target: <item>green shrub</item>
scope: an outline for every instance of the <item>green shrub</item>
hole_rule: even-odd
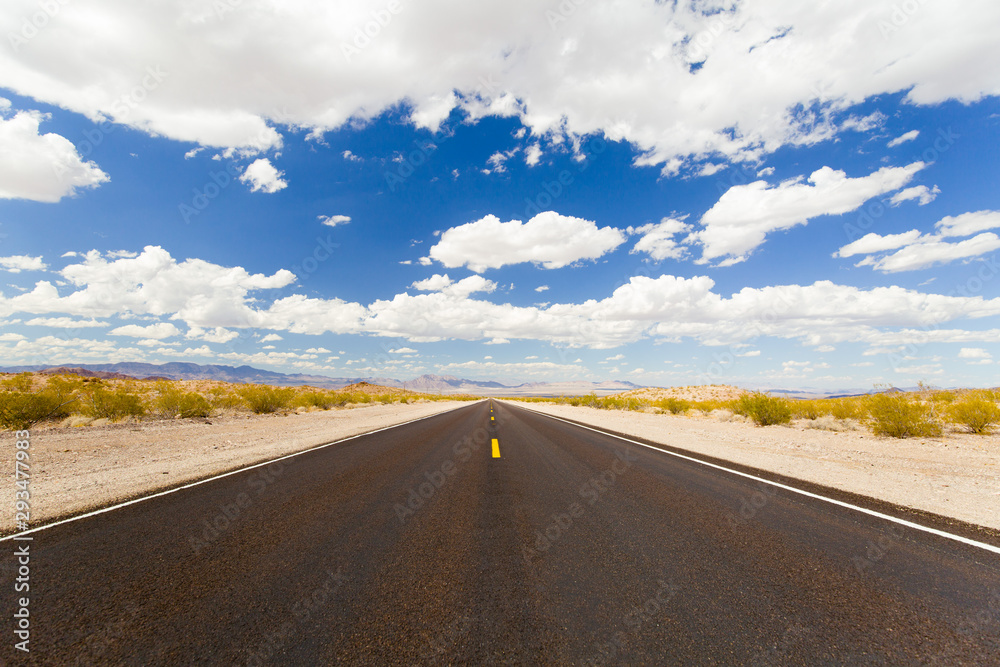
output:
[[[295,396],[295,390],[287,387],[282,388],[265,385],[244,385],[235,391],[246,407],[256,414],[272,413],[290,406]]]
[[[990,390],[980,390],[969,392],[950,405],[947,413],[951,422],[967,427],[972,434],[988,434],[994,425],[1000,423],[1000,408],[997,404],[995,395]]]
[[[117,422],[129,417],[142,417],[145,413],[145,408],[140,397],[132,392],[132,388],[124,385],[109,389],[99,385],[89,386],[83,393],[80,400],[84,414],[95,419],[107,419],[113,422]]]
[[[874,434],[898,438],[939,436],[942,432],[941,425],[934,420],[931,406],[911,398],[902,392],[888,393],[871,394],[865,401],[866,414],[864,420]]]
[[[743,395],[735,402],[734,411],[753,420],[759,426],[764,426],[788,423],[791,419],[792,411],[788,400],[783,398],[771,396],[763,392],[755,391]]]

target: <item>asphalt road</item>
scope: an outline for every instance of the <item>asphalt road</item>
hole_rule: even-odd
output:
[[[679,458],[503,403],[486,401],[34,533],[31,545],[31,652],[14,651],[13,540],[2,541],[4,627],[0,659],[5,664],[99,665],[268,664],[640,664],[767,665],[998,664],[1000,653],[1000,555]]]

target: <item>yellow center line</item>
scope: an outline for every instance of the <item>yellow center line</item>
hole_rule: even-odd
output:
[[[492,441],[492,458],[500,458],[500,455],[498,439],[494,438]]]

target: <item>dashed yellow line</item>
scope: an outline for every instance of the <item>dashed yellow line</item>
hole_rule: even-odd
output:
[[[494,438],[492,440],[492,458],[500,458],[500,455],[498,439]]]

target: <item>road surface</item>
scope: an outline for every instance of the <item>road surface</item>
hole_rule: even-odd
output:
[[[716,664],[720,665],[821,664],[996,664],[1000,651],[1000,555],[984,548],[912,528],[572,424],[504,402],[485,401],[356,438],[31,534],[31,653],[15,651],[11,612],[0,657],[2,664],[92,665],[267,664]],[[5,610],[15,609],[13,552],[24,542],[2,541]]]

